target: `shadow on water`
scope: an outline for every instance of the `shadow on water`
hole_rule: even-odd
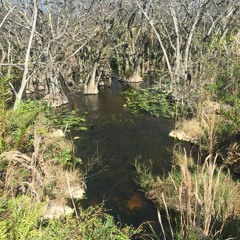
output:
[[[87,131],[75,133],[81,137],[77,143],[77,149],[78,153],[85,165],[94,159],[99,163],[90,173],[87,182],[87,195],[86,206],[100,204],[104,201],[104,205],[115,218],[123,224],[130,224],[134,226],[138,226],[145,221],[150,221],[157,222],[157,215],[153,204],[143,196],[145,195],[134,182],[134,169],[133,164],[136,158],[140,156],[142,160],[152,165],[157,172],[163,173],[169,171],[171,166],[171,151],[174,141],[167,136],[172,126],[171,120],[153,118],[152,116],[132,114],[129,110],[123,108],[124,99],[121,93],[126,88],[118,83],[114,83],[110,90],[109,88],[100,89],[99,95],[83,96],[82,92],[77,95],[70,95],[71,101],[75,107],[79,109],[81,113],[88,112],[87,121],[94,126]]]

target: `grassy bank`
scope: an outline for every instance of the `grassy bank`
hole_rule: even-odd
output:
[[[232,179],[230,172],[222,167],[217,166],[216,162],[217,156],[215,158],[207,157],[202,164],[196,163],[192,158],[187,156],[186,153],[176,153],[174,159],[172,171],[164,177],[152,176],[151,171],[139,163],[136,163],[136,168],[138,175],[137,181],[142,187],[148,198],[155,202],[158,213],[159,220],[163,233],[161,239],[192,239],[225,239],[231,237],[238,240],[239,233],[236,229],[230,233],[228,226],[239,222],[240,218],[240,203],[239,199],[240,193],[240,182]],[[166,216],[169,224],[169,229],[161,223]]]
[[[108,215],[101,206],[82,209],[80,199],[84,197],[85,187],[85,174],[81,169],[81,162],[79,157],[74,155],[74,142],[66,138],[66,134],[69,129],[73,127],[82,130],[86,130],[87,128],[84,116],[79,117],[76,112],[67,112],[57,113],[43,102],[33,101],[22,101],[17,110],[13,110],[9,107],[10,101],[7,97],[5,99],[1,94],[1,133],[0,138],[1,142],[0,157],[0,239],[25,239],[57,239],[55,240],[64,239],[111,239],[128,240],[131,236],[140,231],[129,227],[124,227],[116,224],[112,216]],[[76,190],[81,192],[82,196],[76,196]],[[79,165],[76,169],[76,163]]]

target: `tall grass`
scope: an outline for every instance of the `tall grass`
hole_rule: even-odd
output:
[[[222,168],[217,166],[216,162],[217,156],[213,159],[209,156],[206,158],[203,165],[194,164],[192,159],[184,153],[178,153],[175,158],[173,170],[164,178],[156,177],[151,176],[147,170],[140,165],[136,164],[139,177],[139,184],[144,187],[148,198],[152,199],[156,204],[158,211],[159,222],[166,240],[167,233],[162,223],[162,215],[159,210],[164,210],[170,227],[170,234],[173,239],[189,239],[220,238],[222,234],[227,221],[239,216],[240,206],[240,186],[239,182],[234,182],[231,177],[230,173]],[[171,217],[170,212],[175,212]]]

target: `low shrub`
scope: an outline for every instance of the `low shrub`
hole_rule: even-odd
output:
[[[60,219],[53,219],[45,222],[41,219],[44,211],[43,203],[35,203],[30,197],[24,196],[10,199],[6,204],[0,206],[0,239],[5,240],[28,240],[33,239],[38,240],[42,239],[47,240],[71,239],[97,240],[101,239],[108,240],[129,240],[131,236],[137,232],[141,231],[141,228],[137,229],[133,229],[132,227],[122,227],[115,224],[113,217],[105,213],[101,207],[91,207],[86,210],[79,208],[78,218],[72,216],[64,217]]]

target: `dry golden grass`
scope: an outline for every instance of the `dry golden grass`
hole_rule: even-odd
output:
[[[204,136],[204,132],[202,128],[201,123],[197,118],[195,118],[188,120],[184,120],[178,123],[176,127],[184,132],[189,138],[194,139],[200,139]]]
[[[3,179],[2,177],[1,181],[5,183],[3,184],[4,188],[4,196],[6,197],[10,196],[14,196],[20,192],[24,194],[36,194],[36,191],[32,183],[33,176],[35,178],[35,182],[37,183],[39,187],[42,185],[42,178],[41,174],[38,169],[31,165],[32,159],[25,154],[18,151],[10,151],[8,152],[3,152],[0,156],[0,164],[6,166],[2,172]]]
[[[77,187],[81,187],[84,189],[85,187],[83,175],[76,169],[67,171],[62,169],[63,168],[55,168],[53,169],[55,173],[52,179],[52,184],[54,184],[54,188],[52,192],[53,196],[56,200],[56,202],[63,203],[65,203],[68,198],[71,198],[71,194],[69,192],[70,189],[69,188]],[[47,181],[46,181],[46,182],[50,183]]]
[[[215,122],[215,118],[216,112],[220,111],[220,104],[209,100],[205,100],[200,104],[198,104],[196,117],[189,120],[184,119],[180,121],[176,124],[176,128],[183,131],[189,138],[196,139],[200,139],[204,137],[206,130],[208,133],[213,126],[212,126]]]
[[[146,190],[148,198],[152,199],[156,204],[158,209],[164,209],[170,225],[172,224],[169,214],[169,210],[173,210],[179,218],[180,234],[183,238],[188,238],[190,233],[195,232],[195,237],[200,234],[203,237],[215,237],[220,236],[227,221],[232,218],[239,216],[240,212],[240,183],[232,180],[230,173],[225,171],[222,167],[218,168],[216,162],[217,157],[213,158],[210,157],[206,158],[203,165],[194,165],[192,158],[187,157],[186,153],[178,153],[175,157],[175,165],[173,169],[166,178],[152,177],[145,175],[140,172],[142,178],[140,184],[148,187]],[[162,226],[162,221],[160,211],[158,213],[160,226]],[[177,231],[172,228],[172,233]]]
[[[4,152],[0,155],[0,165],[2,166],[0,184],[1,191],[6,198],[15,196],[19,194],[23,194],[33,196],[38,202],[47,196],[51,199],[55,199],[59,202],[65,202],[67,197],[69,197],[68,192],[69,187],[76,186],[84,188],[84,176],[77,169],[71,168],[66,169],[66,162],[71,160],[71,155],[73,148],[71,142],[64,137],[57,138],[51,133],[55,130],[44,127],[42,124],[37,124],[34,129],[33,142],[33,152],[26,153],[22,153],[16,150],[12,151]]]

